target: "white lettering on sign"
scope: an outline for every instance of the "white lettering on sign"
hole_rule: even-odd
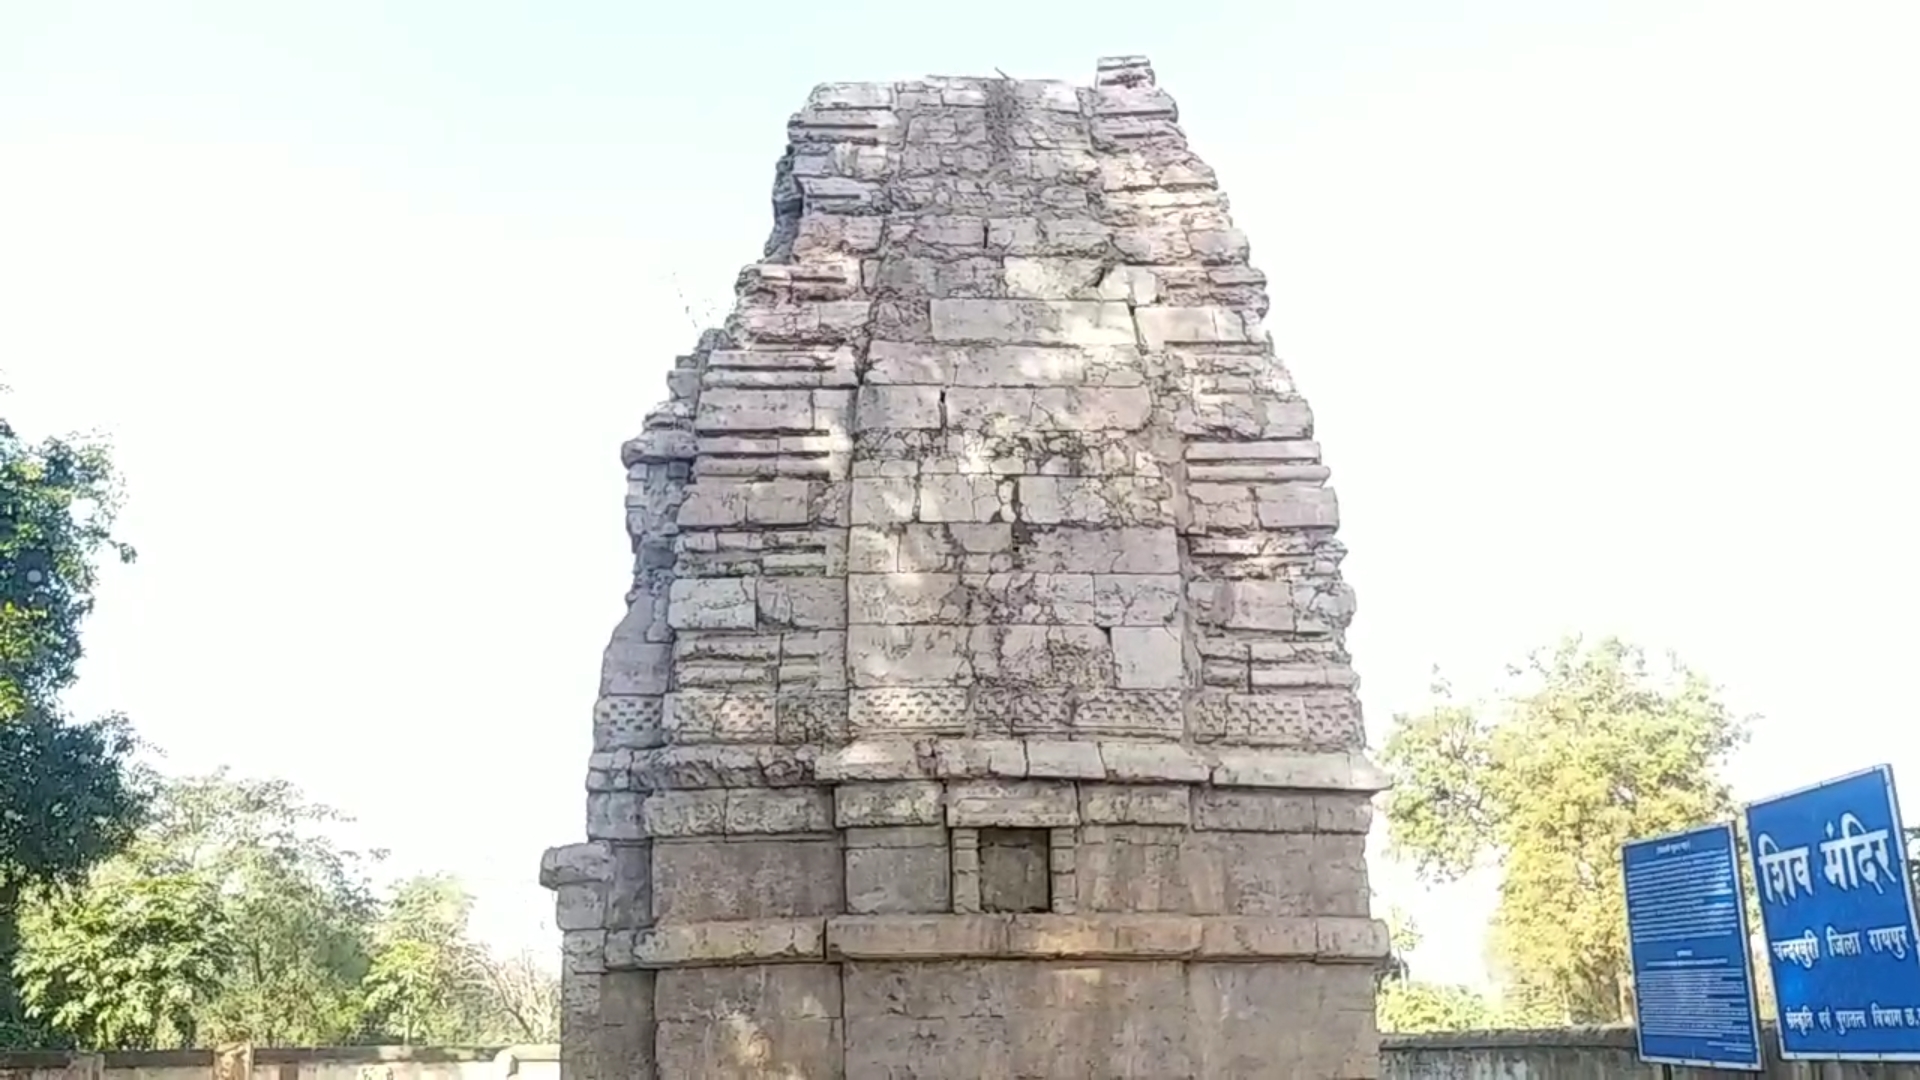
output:
[[[1811,968],[1820,955],[1820,946],[1818,938],[1810,928],[1801,937],[1787,939],[1770,943],[1771,950],[1777,959],[1798,963],[1805,968]]]
[[[1823,876],[1826,881],[1844,890],[1856,889],[1863,880],[1878,892],[1884,892],[1885,886],[1894,882],[1887,845],[1888,833],[1885,829],[1868,831],[1852,813],[1842,813],[1839,824],[1839,835],[1835,837],[1835,826],[1830,822],[1825,829],[1829,839],[1819,844],[1823,857]]]
[[[1762,886],[1766,899],[1778,903],[1793,899],[1799,892],[1812,892],[1808,867],[1809,849],[1805,846],[1781,850],[1769,835],[1762,833],[1757,840],[1757,860],[1762,872]]]
[[[1892,952],[1896,959],[1904,959],[1909,949],[1909,928],[1905,926],[1892,926],[1894,927],[1871,928],[1866,931],[1869,947],[1876,952]]]

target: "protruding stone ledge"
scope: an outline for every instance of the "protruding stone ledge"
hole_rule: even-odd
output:
[[[538,879],[542,887],[550,890],[573,886],[602,884],[612,881],[614,874],[614,860],[612,846],[604,842],[594,841],[547,848],[543,854]]]
[[[573,949],[605,941],[604,968],[620,970],[846,960],[951,960],[956,959],[1281,961],[1374,964],[1389,954],[1385,923],[1366,918],[1279,918],[1134,914],[982,914],[970,915],[839,916],[828,919],[743,920],[659,925],[646,929],[570,935]]]
[[[1148,58],[1142,55],[1122,55],[1098,58],[1096,64],[1096,86],[1150,87],[1156,84],[1155,73]]]
[[[1360,753],[1303,751],[1279,748],[1222,748],[1140,740],[1065,741],[1061,740],[943,740],[935,742],[895,738],[858,741],[821,755],[814,770],[817,781],[826,784],[945,779],[1011,779],[1094,780],[1143,784],[1186,783],[1218,786],[1371,793],[1387,789],[1387,777]]]
[[[771,836],[794,838],[832,836],[836,829],[959,828],[1047,828],[1123,824],[1184,827],[1199,831],[1282,833],[1365,834],[1372,824],[1371,791],[1270,787],[1218,787],[1206,784],[993,779],[859,782],[807,788],[713,788],[590,795],[595,843],[549,850],[540,877],[549,889],[603,881],[610,849],[607,842],[701,842]]]
[[[666,924],[638,930],[609,932],[606,936],[606,968],[614,970],[816,961],[824,958],[825,920],[819,918],[728,921]]]
[[[1187,959],[1217,961],[1304,960],[1328,963],[1377,963],[1389,953],[1386,925],[1364,918],[1259,918],[1255,917],[1115,914],[1071,915],[982,915],[842,916],[827,920],[825,949],[830,959],[861,960],[1042,959]]]

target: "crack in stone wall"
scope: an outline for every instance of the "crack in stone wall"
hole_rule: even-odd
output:
[[[764,260],[741,272],[733,314],[673,368],[667,401],[623,450],[636,563],[629,608],[606,653],[588,777],[587,842],[549,850],[541,868],[563,931],[563,1068],[570,1080],[669,1077],[1359,1078],[1379,1073],[1372,981],[1387,938],[1369,912],[1364,843],[1379,777],[1369,764],[1345,634],[1354,601],[1339,572],[1338,512],[1307,409],[1260,327],[1268,300],[1211,170],[1188,149],[1175,108],[1143,58],[1101,60],[1094,85],[968,78],[819,86],[790,124]],[[1011,835],[1028,845],[1016,860],[992,847]]]

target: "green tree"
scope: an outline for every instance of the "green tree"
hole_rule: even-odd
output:
[[[144,789],[130,759],[136,745],[123,718],[111,717],[88,723],[69,723],[58,708],[57,694],[72,683],[81,653],[80,626],[92,608],[98,558],[133,559],[133,550],[112,537],[111,528],[119,498],[116,477],[103,447],[55,439],[29,445],[0,419],[0,1043],[32,1040],[36,1034],[22,1022],[12,973],[22,906],[34,888],[82,879],[87,869],[120,849],[131,836],[144,806]]]
[[[223,771],[170,784],[153,827],[136,845],[135,855],[153,869],[196,874],[217,885],[234,929],[239,955],[207,1011],[202,1030],[217,1040],[273,1045],[320,1045],[351,1041],[360,1028],[360,985],[369,967],[370,930],[379,908],[366,875],[368,856],[338,847],[326,830],[345,819],[333,809],[307,801],[298,789],[284,781],[236,779]]]
[[[89,955],[80,941],[110,937],[117,924],[93,914],[123,910],[122,883],[129,879],[179,882],[179,896],[205,899],[214,907],[181,931],[198,927],[204,937],[174,942],[185,954],[207,961],[219,976],[211,983],[195,983],[195,1035],[206,1041],[249,1041],[264,1045],[318,1045],[353,1041],[362,1029],[361,984],[368,971],[372,926],[379,910],[357,853],[339,849],[325,833],[339,815],[307,801],[286,782],[242,780],[223,773],[172,780],[160,786],[148,821],[124,853],[96,871],[86,886],[65,899],[48,897],[25,923],[25,946],[50,981],[62,959]],[[120,1022],[108,1019],[142,1006],[103,990],[56,1014],[58,1031],[84,1043]]]
[[[118,480],[104,446],[51,438],[35,446],[22,441],[6,421],[0,419],[0,721],[20,716],[31,705],[46,705],[73,680],[81,653],[80,626],[93,607],[98,558],[103,552],[130,563],[134,549],[113,538],[111,529],[119,501]]]
[[[485,1024],[486,992],[482,966],[485,953],[468,938],[468,923],[473,900],[451,877],[439,875],[412,878],[398,886],[374,932],[373,957],[364,987],[369,1022],[403,1045],[419,1042],[458,1042],[474,1039]]]
[[[1414,980],[1408,958],[1423,938],[1416,923],[1402,911],[1392,908],[1385,919],[1389,926],[1392,954],[1377,993],[1378,1026],[1382,1032],[1417,1033],[1476,1030],[1497,1026],[1495,1009],[1484,995],[1468,987]]]
[[[509,958],[495,955],[472,939],[469,924],[473,900],[457,880],[445,875],[422,875],[399,883],[375,929],[371,968],[365,982],[368,1037],[381,1042],[499,1044],[553,1041],[558,1034],[558,982],[552,972],[524,953]]]
[[[1675,660],[1656,670],[1641,650],[1612,638],[1590,646],[1572,638],[1513,673],[1526,681],[1493,710],[1458,704],[1439,686],[1435,706],[1420,715],[1397,717],[1381,756],[1397,783],[1385,807],[1391,847],[1427,879],[1451,880],[1491,861],[1500,867],[1499,902],[1491,929],[1505,984],[1504,1000],[1516,1021],[1532,1023],[1612,1023],[1632,1015],[1619,852],[1624,841],[1729,817],[1732,804],[1719,768],[1746,736],[1746,724],[1729,712],[1710,683]]]
[[[175,1048],[195,1045],[199,1016],[216,996],[236,953],[232,929],[216,892],[206,880],[191,874],[144,876],[122,870],[104,874],[86,889],[62,890],[28,914],[24,949],[15,964],[27,1015],[80,1046],[106,1050]]]
[[[336,847],[325,830],[339,815],[307,801],[285,782],[240,780],[222,772],[160,784],[151,815],[123,853],[96,868],[81,885],[44,889],[26,907],[20,970],[32,1016],[43,1026],[31,1035],[36,1044],[113,1049],[246,1040],[268,1045],[386,1042],[512,1043],[550,1041],[557,1036],[558,984],[553,974],[527,956],[497,958],[473,941],[468,927],[473,900],[451,877],[425,876],[402,882],[382,904],[367,883],[363,855]]]
[[[1467,986],[1408,980],[1390,980],[1380,988],[1377,1007],[1378,1027],[1383,1032],[1410,1034],[1485,1030],[1502,1026],[1496,1018],[1496,1010],[1484,995]]]

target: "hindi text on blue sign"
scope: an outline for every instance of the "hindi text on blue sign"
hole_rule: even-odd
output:
[[[1640,1058],[1655,1063],[1758,1071],[1763,1067],[1744,899],[1738,869],[1740,847],[1730,822],[1629,843],[1623,848],[1622,857]]]
[[[1890,767],[1881,766],[1792,793],[1753,803],[1746,808],[1748,841],[1778,1009],[1783,1054],[1793,1059],[1920,1060],[1920,962],[1898,804]]]

